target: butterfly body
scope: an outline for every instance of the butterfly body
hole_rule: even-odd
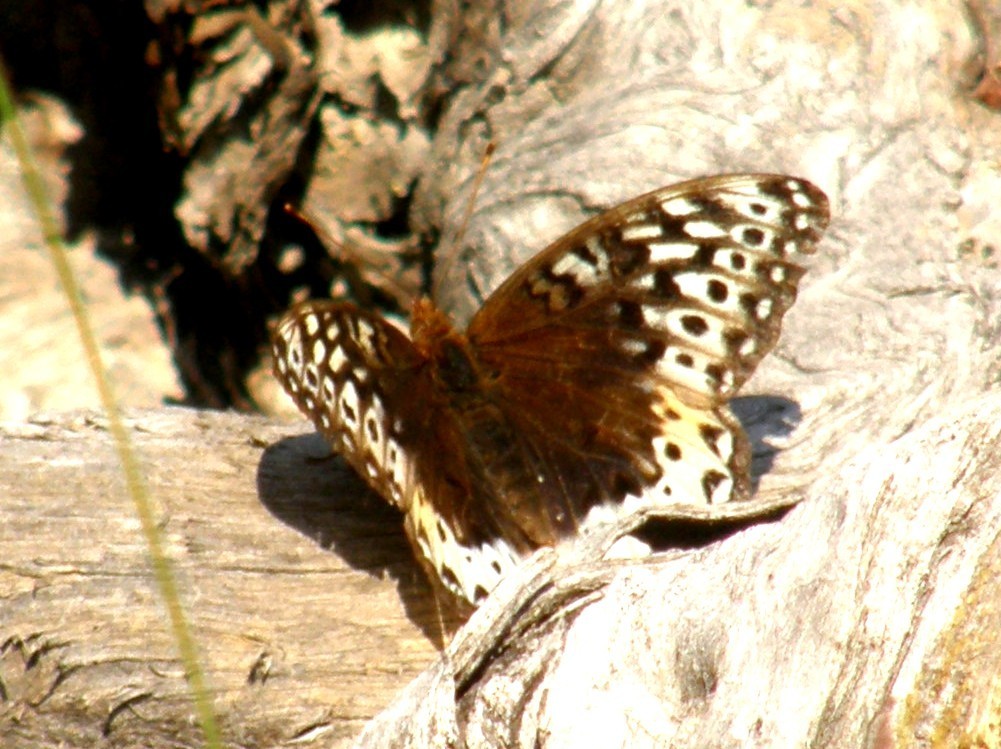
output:
[[[827,198],[810,183],[779,175],[734,175],[690,181],[636,198],[581,225],[521,266],[489,297],[462,333],[427,299],[414,304],[410,338],[379,317],[341,302],[308,302],[293,309],[278,324],[274,338],[276,374],[298,405],[371,486],[405,513],[407,533],[427,570],[459,599],[475,606],[510,568],[535,548],[556,543],[598,517],[629,511],[640,504],[716,503],[745,499],[750,492],[749,444],[726,404],[777,339],[782,316],[793,302],[802,270],[792,258],[810,251],[827,221]]]

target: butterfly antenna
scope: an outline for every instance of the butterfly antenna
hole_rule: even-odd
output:
[[[361,306],[367,308],[374,307],[374,300],[359,268],[364,264],[362,258],[345,243],[337,239],[306,212],[300,210],[287,201],[282,207],[284,213],[292,219],[302,228],[311,233],[327,261],[324,271],[331,274],[339,272],[350,290],[351,298]],[[336,268],[330,266],[329,259],[337,261]]]
[[[454,246],[458,249],[466,232],[467,227],[472,215],[478,193],[495,150],[495,144],[491,141],[487,145],[477,173],[475,179],[469,201],[464,215],[454,240]]]

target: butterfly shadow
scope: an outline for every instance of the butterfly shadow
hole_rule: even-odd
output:
[[[380,579],[388,577],[395,582],[408,618],[434,642],[440,637],[434,611],[434,600],[432,588],[414,557],[403,529],[402,515],[371,490],[340,456],[333,454],[321,436],[315,433],[285,438],[265,448],[258,466],[257,481],[258,494],[262,504],[273,516],[342,560],[347,566]]]
[[[347,566],[377,578],[390,577],[396,584],[408,618],[433,642],[441,642],[441,614],[451,619],[455,612],[440,610],[431,585],[413,555],[402,525],[402,515],[371,490],[340,456],[334,455],[320,435],[315,433],[285,438],[265,448],[258,467],[257,486],[261,503],[274,517],[340,558]],[[734,399],[729,405],[749,437],[752,453],[752,479],[755,490],[760,477],[771,470],[778,451],[768,440],[791,435],[802,416],[798,403],[780,396],[747,396]],[[665,524],[651,522],[638,535],[657,549],[701,547],[722,539],[752,522],[713,524],[671,521]]]
[[[792,434],[802,419],[802,410],[797,402],[781,396],[762,395],[735,397],[730,403],[731,410],[741,424],[749,440],[752,454],[751,473],[753,490],[757,489],[760,478],[773,469],[775,459],[780,450],[768,441],[777,438],[785,438]]]

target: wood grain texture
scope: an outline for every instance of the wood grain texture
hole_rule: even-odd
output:
[[[448,725],[471,746],[589,745],[670,746],[990,746],[997,735],[998,676],[1001,660],[995,645],[1001,625],[997,591],[990,583],[1001,561],[1001,482],[997,449],[1001,438],[1001,397],[992,394],[946,419],[933,420],[892,444],[870,452],[833,474],[819,476],[805,500],[777,522],[757,525],[699,549],[656,556],[643,564],[618,566],[540,553],[516,579],[506,580],[451,645],[443,661],[399,698],[408,715],[406,725],[393,709],[368,727],[358,746],[397,746],[401,730],[422,737],[406,746],[422,746],[425,727]]]
[[[266,747],[304,735],[321,736],[325,742],[351,736],[435,656],[436,649],[416,623],[436,622],[429,590],[403,536],[398,514],[381,504],[315,436],[253,418],[180,409],[130,414],[129,422],[201,654],[227,741]],[[0,724],[5,747],[74,746],[200,746],[200,739],[160,596],[154,585],[135,511],[125,494],[115,453],[100,416],[79,412],[0,428],[0,524],[4,562],[0,571],[0,687],[4,696]]]

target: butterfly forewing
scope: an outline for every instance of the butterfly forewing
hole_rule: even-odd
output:
[[[420,425],[404,407],[409,397],[427,387],[425,364],[405,334],[377,316],[363,312],[353,305],[321,301],[301,304],[279,321],[273,336],[275,372],[284,389],[330,443],[375,490],[406,512],[417,483],[413,446],[419,437]]]
[[[387,322],[347,304],[314,301],[291,310],[277,326],[274,338],[276,375],[299,406],[371,486],[406,513],[406,529],[422,563],[458,599],[475,605],[519,559],[536,547],[554,543],[591,522],[648,504],[715,503],[746,498],[750,484],[748,443],[726,403],[778,339],[782,317],[794,301],[802,272],[796,256],[811,252],[829,217],[826,196],[808,182],[781,175],[733,175],[690,181],[636,198],[581,225],[523,265],[484,303],[464,335],[454,331],[427,301],[415,306],[411,340]]]
[[[727,400],[777,340],[782,317],[795,300],[798,281],[803,272],[794,257],[812,252],[828,220],[827,196],[809,182],[781,175],[727,175],[689,181],[637,197],[582,224],[521,266],[491,295],[469,325],[468,335],[478,347],[503,346],[511,353],[528,357],[546,353],[546,345],[533,346],[539,329],[558,335],[612,337],[616,348],[654,358],[657,340],[665,345],[664,355],[656,357],[656,373],[682,395],[697,402]]]

